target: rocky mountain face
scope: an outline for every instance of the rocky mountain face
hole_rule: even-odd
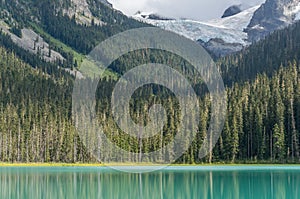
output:
[[[166,17],[153,13],[144,13],[140,11],[138,11],[135,15],[136,17],[150,20],[167,20],[165,21],[172,20],[176,20],[173,18]]]
[[[100,0],[102,3],[112,8],[113,6],[111,3],[106,0]]]
[[[229,17],[237,14],[241,12],[242,10],[240,5],[234,5],[232,6],[231,6],[225,10],[224,15],[223,13],[222,18]]]
[[[212,39],[211,39],[207,42],[203,42],[202,40],[198,40],[198,43],[202,45],[205,49],[213,55],[211,56],[218,57],[223,57],[227,55],[232,54],[239,51],[243,49],[244,46],[242,44],[238,43],[228,43],[224,42],[224,40],[216,38]]]
[[[246,30],[245,30],[248,34],[250,42],[257,41],[274,31],[285,27],[289,25],[298,20],[298,14],[300,10],[300,0],[267,0],[254,14]]]

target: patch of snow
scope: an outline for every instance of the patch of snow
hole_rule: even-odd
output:
[[[266,29],[265,28],[258,24],[254,26],[253,25],[252,29],[262,30]]]
[[[296,20],[300,20],[300,12],[296,14],[295,19]]]
[[[250,22],[252,18],[254,13],[261,5],[258,5],[245,10],[233,16],[228,17],[220,19],[216,19],[208,21],[208,24],[222,28],[233,29],[240,30],[242,31],[246,28]]]
[[[295,20],[300,20],[300,2],[293,2],[289,5],[284,6],[284,15],[288,17],[292,17]]]

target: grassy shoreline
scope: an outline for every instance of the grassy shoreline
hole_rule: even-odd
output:
[[[90,163],[10,163],[0,162],[0,168],[3,167],[101,167],[118,166],[122,166],[126,167],[130,166],[134,167],[143,166],[175,166],[186,167],[190,166],[199,167],[223,166],[229,166],[227,167],[234,166],[242,166],[240,167],[247,166],[261,166],[259,167],[268,166],[300,166],[300,164],[290,164],[262,163],[258,163],[248,164],[250,163],[244,164],[227,164],[223,163],[203,164],[173,164],[169,165],[153,164],[134,164],[130,163],[126,164],[127,163],[121,164],[116,164],[112,163],[110,164]]]

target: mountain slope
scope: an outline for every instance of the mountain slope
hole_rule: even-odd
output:
[[[246,80],[250,80],[254,78],[259,74],[274,75],[274,71],[278,71],[280,67],[289,65],[291,63],[300,63],[300,39],[299,35],[300,29],[300,22],[295,23],[281,30],[278,30],[269,35],[264,39],[259,41],[244,49],[238,53],[221,59],[221,70],[223,74],[224,81],[226,81],[229,85],[235,82],[242,82]]]
[[[248,33],[250,41],[255,41],[259,40],[275,30],[283,28],[293,23],[299,19],[298,17],[300,13],[300,0],[267,0],[254,14],[249,25],[248,26],[246,32]]]
[[[118,11],[114,10],[108,2],[104,0],[57,0],[53,1],[49,0],[13,0],[9,1],[0,1],[0,27],[4,33],[8,34],[17,45],[30,52],[37,55],[42,59],[59,65],[65,68],[72,69],[79,66],[85,54],[88,54],[98,43],[111,36],[120,32],[133,28],[149,26],[127,17]]]
[[[198,156],[204,137],[207,133],[211,99],[209,95],[199,98],[199,103],[201,107],[199,131],[189,150],[178,159],[177,163],[229,162],[282,163],[299,163],[300,95],[299,39],[300,23],[296,23],[292,26],[276,32],[262,41],[246,49],[237,55],[224,58],[220,63],[223,76],[227,85],[228,115],[223,132],[210,157],[200,158]],[[0,47],[0,131],[0,162],[98,162],[91,155],[81,141],[72,122],[72,91],[74,80],[63,71],[57,68],[50,75],[43,72],[38,66],[34,70],[31,65],[26,64],[7,48]],[[132,98],[132,108],[131,117],[136,121],[147,122],[148,108],[155,104],[161,104],[166,108],[168,115],[167,126],[163,128],[163,136],[144,139],[141,146],[139,141],[123,132],[115,123],[111,109],[111,92],[118,80],[104,78],[100,80],[97,95],[97,115],[107,136],[117,145],[130,152],[136,152],[141,147],[146,152],[157,149],[163,144],[168,144],[177,131],[180,121],[180,108],[178,103],[171,92],[155,85],[148,85],[137,90]],[[173,55],[148,50],[143,52],[132,52],[116,61],[115,66],[122,70],[127,70],[124,66],[128,65],[128,70],[135,66],[152,61],[173,65],[184,69],[188,64]],[[110,154],[117,156],[111,148],[101,148],[101,153]],[[190,82],[195,89],[199,91],[199,79]],[[161,159],[151,159],[150,162],[159,162]],[[167,151],[167,155],[172,155],[175,151]],[[87,78],[82,80],[91,83],[91,79]],[[128,155],[132,159],[137,157]],[[89,131],[94,131],[90,126]],[[80,118],[74,118],[80,120],[85,118]]]
[[[77,117],[72,114],[72,93],[74,78],[57,64],[76,67],[72,56],[77,56],[78,61],[89,48],[110,35],[130,28],[144,25],[128,18],[106,6],[95,1],[90,11],[104,24],[83,25],[81,21],[64,14],[61,6],[58,11],[54,8],[61,4],[67,10],[73,9],[66,6],[72,1],[18,1],[19,6],[6,2],[6,13],[2,25],[6,27],[7,34],[0,34],[0,162],[97,162],[82,143],[73,121],[86,119],[84,114]],[[225,162],[284,163],[299,163],[300,123],[300,36],[300,22],[281,30],[276,31],[265,39],[254,44],[235,55],[223,58],[218,63],[227,88],[228,106],[227,105],[228,116],[221,136],[216,146],[209,156],[204,158],[199,157],[203,140],[207,133],[207,128],[210,118],[211,97],[202,92],[203,83],[184,60],[174,54],[151,49],[130,52],[117,60],[109,67],[117,73],[124,74],[135,66],[153,62],[172,66],[184,75],[196,91],[204,95],[198,98],[201,109],[199,124],[188,124],[199,126],[199,130],[188,151],[178,159],[177,163]],[[130,117],[139,124],[147,124],[150,118],[148,111],[153,104],[162,104],[167,114],[167,123],[158,135],[143,140],[128,135],[119,128],[111,110],[111,93],[119,79],[110,77],[101,78],[96,96],[96,115],[106,135],[112,142],[125,150],[136,154],[142,152],[148,153],[172,142],[181,124],[181,108],[171,91],[156,85],[147,85],[136,90],[130,102]],[[49,44],[51,48],[62,55],[65,63],[50,63],[42,59],[39,53],[35,54],[27,50],[12,38],[8,35],[9,31],[21,39],[30,37],[31,48],[34,43],[38,46]],[[226,25],[239,28],[232,17],[219,21],[210,22],[218,25],[209,27],[219,29]],[[100,153],[118,157],[111,148],[100,145]],[[31,38],[39,35],[44,39],[32,43]],[[127,158],[132,160],[139,157],[128,152]],[[81,80],[90,85],[92,78],[86,77]],[[176,151],[169,150],[165,156],[172,157]],[[147,161],[161,162],[161,156]],[[93,132],[95,128],[87,126],[86,131]],[[18,12],[25,12],[23,18]],[[208,22],[200,27],[209,26]],[[211,41],[220,42],[215,39]]]

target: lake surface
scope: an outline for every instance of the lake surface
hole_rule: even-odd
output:
[[[242,167],[228,166],[217,166],[212,167],[169,167],[163,170],[150,173],[122,173],[105,167],[101,168],[91,167],[84,168],[78,167],[14,167],[0,168],[0,198],[3,199],[204,199],[208,198],[215,199],[230,199],[234,198],[241,199],[290,199],[295,199],[300,198],[300,167],[254,167],[246,166]]]

